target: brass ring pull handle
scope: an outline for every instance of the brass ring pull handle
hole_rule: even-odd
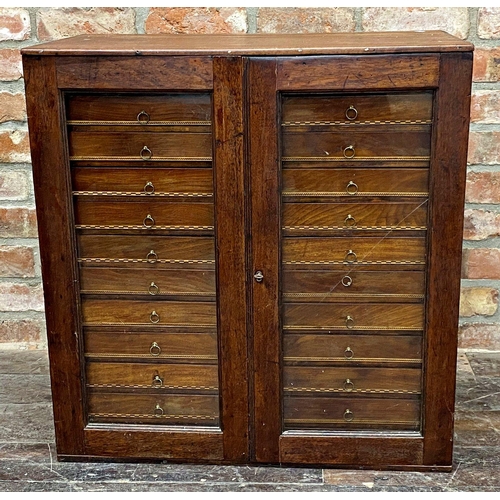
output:
[[[158,295],[160,291],[159,287],[153,282],[152,281],[148,288],[148,293],[151,295]]]
[[[352,105],[350,105],[347,109],[345,113],[346,118],[350,121],[352,121],[356,119],[358,115],[358,112],[356,108]]]
[[[358,190],[358,185],[354,182],[353,181],[349,181],[346,187],[346,190],[347,194],[352,195],[353,195],[357,194]]]
[[[144,160],[146,161],[151,159],[153,155],[151,150],[146,146],[144,146],[140,152],[140,157]]]
[[[144,192],[147,194],[153,194],[155,190],[153,183],[149,181],[149,182],[146,183],[144,187]]]
[[[343,415],[343,417],[346,422],[350,422],[353,421],[354,417],[354,415],[352,411],[348,409],[346,409]]]
[[[344,354],[345,358],[349,359],[353,358],[354,354],[352,349],[349,346],[345,349]]]
[[[152,381],[152,386],[158,388],[163,386],[163,379],[157,374],[155,374]]]
[[[345,323],[347,328],[350,329],[354,328],[355,323],[353,318],[349,315],[348,314],[345,320]]]
[[[345,262],[352,263],[357,262],[357,257],[356,253],[351,250],[348,250],[344,259]]]
[[[154,218],[149,214],[144,218],[143,222],[143,226],[147,228],[151,228],[154,226],[155,222]]]
[[[255,272],[254,277],[255,281],[259,283],[263,282],[264,276],[262,272],[262,271],[259,270]]]
[[[160,406],[159,404],[156,404],[154,411],[154,415],[159,417],[164,415],[164,411]]]
[[[346,379],[343,384],[343,390],[346,392],[351,392],[355,389],[354,384],[350,379]]]
[[[356,225],[356,221],[354,217],[350,214],[348,214],[346,218],[344,220],[344,225],[350,227],[352,227]]]
[[[341,282],[344,287],[349,287],[352,285],[353,281],[353,279],[348,275],[347,275],[342,278]]]
[[[160,317],[156,311],[152,311],[150,315],[150,319],[151,323],[156,324],[160,321]]]
[[[346,159],[350,159],[354,158],[355,154],[355,149],[353,145],[350,145],[343,149],[343,154]]]
[[[146,259],[148,263],[150,263],[152,264],[157,262],[158,258],[158,257],[155,251],[153,250],[151,250],[147,255]]]
[[[145,124],[149,123],[150,119],[150,116],[146,111],[142,110],[137,116],[137,122],[141,124]]]
[[[161,352],[161,349],[157,342],[153,342],[151,345],[149,350],[151,355],[154,356],[159,356]]]

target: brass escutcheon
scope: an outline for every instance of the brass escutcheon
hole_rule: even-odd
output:
[[[162,416],[164,413],[164,411],[159,404],[156,404],[154,411],[154,415],[160,417],[158,416]]]
[[[160,317],[159,317],[158,313],[155,312],[157,311],[152,311],[150,315],[150,321],[155,324],[159,322],[160,321]]]
[[[348,409],[346,409],[343,415],[343,417],[346,422],[350,422],[354,419],[354,415],[352,411]]]
[[[159,356],[161,352],[161,349],[157,342],[153,342],[151,345],[149,350],[151,355],[154,356]]]
[[[153,194],[155,190],[154,186],[152,182],[148,181],[145,185],[144,188],[144,192],[147,194]]]
[[[354,389],[354,384],[350,379],[346,379],[343,384],[343,390],[346,392],[352,392]]]
[[[344,287],[349,287],[351,286],[353,282],[352,278],[348,275],[347,275],[342,278],[341,282]]]
[[[152,156],[152,151],[146,146],[144,146],[140,152],[140,157],[144,160],[146,161],[151,159],[153,155]]]
[[[152,281],[148,288],[148,293],[151,295],[155,295],[159,294],[160,290],[158,286],[153,282]]]
[[[357,261],[357,256],[355,252],[350,249],[346,252],[346,255],[344,259],[344,260],[349,263],[353,263]]]
[[[353,328],[355,323],[354,324],[354,319],[349,315],[348,314],[345,320],[346,327],[349,329],[351,329]]]
[[[157,374],[153,375],[152,386],[158,388],[163,386],[163,379]]]
[[[352,180],[350,181],[349,181],[346,187],[346,190],[347,194],[352,195],[353,195],[357,194],[358,190],[358,185],[354,182]]]
[[[349,346],[345,349],[344,354],[345,358],[349,359],[353,358],[353,356],[354,354],[352,349]]]
[[[343,154],[346,159],[350,159],[354,158],[355,154],[355,149],[353,145],[348,145],[350,146],[345,147],[343,151]]]
[[[150,116],[146,111],[142,110],[137,116],[137,122],[141,124],[145,124],[149,123],[150,119]]]
[[[154,218],[149,214],[144,218],[143,222],[143,226],[147,228],[151,228],[154,226],[155,222]]]
[[[350,105],[347,109],[345,113],[346,118],[351,121],[355,120],[357,118],[358,114],[358,112],[356,108],[352,105]]]
[[[158,257],[155,251],[153,250],[151,250],[147,255],[146,259],[148,262],[149,263],[156,263],[158,259]]]
[[[344,225],[350,227],[352,227],[356,225],[356,221],[354,217],[350,214],[348,214],[346,218],[344,220]]]

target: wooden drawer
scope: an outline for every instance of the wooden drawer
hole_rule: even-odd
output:
[[[387,399],[344,397],[284,397],[284,424],[286,429],[327,429],[331,428],[360,429],[382,427],[386,429],[417,430],[420,426],[420,399]]]
[[[354,124],[370,122],[377,126],[382,123],[391,122],[407,124],[412,123],[430,122],[432,118],[432,92],[418,93],[408,93],[365,94],[341,95],[284,96],[282,103],[282,122],[284,126],[311,125],[330,123],[337,124]],[[351,129],[345,131],[350,134]]]
[[[80,289],[83,294],[132,294],[150,296],[170,296],[181,295],[197,297],[215,297],[215,271],[204,270],[172,269],[167,270],[154,267],[122,268],[81,267],[80,271]]]
[[[317,265],[341,263],[354,265],[376,263],[424,263],[425,255],[425,238],[383,237],[353,237],[318,238],[306,237],[298,238],[292,237],[284,238],[282,244],[282,258],[284,264],[306,264]]]
[[[318,169],[285,168],[282,172],[282,197],[292,197],[350,196],[354,197],[365,196],[428,196],[428,170],[419,168],[411,169],[372,168]]]
[[[150,394],[102,393],[90,392],[88,398],[88,410],[90,422],[113,422],[118,421],[122,422],[173,425],[196,425],[211,426],[218,425],[219,419],[219,397],[215,395]]]
[[[283,230],[299,234],[304,231],[312,231],[343,229],[350,230],[377,229],[425,229],[427,222],[427,203],[415,201],[411,203],[405,202],[383,203],[379,202],[361,203],[283,203],[282,216]]]
[[[382,301],[392,298],[400,301],[407,299],[422,299],[424,294],[425,276],[424,272],[416,271],[370,271],[355,269],[347,269],[343,271],[292,270],[285,267],[282,274],[283,299],[287,302],[327,300],[339,300],[344,297],[354,297],[358,299],[375,300],[378,295]]]
[[[190,203],[167,200],[153,199],[144,200],[130,197],[118,200],[112,198],[96,197],[76,197],[74,205],[75,209],[75,222],[77,228],[98,229],[133,229],[156,230],[166,229],[179,230],[213,230],[214,218],[214,210],[213,203],[200,202]]]
[[[97,161],[116,160],[137,161],[146,166],[149,162],[160,161],[165,161],[171,158],[203,159],[210,160],[212,153],[212,135],[208,133],[198,133],[188,132],[184,133],[174,132],[168,133],[164,132],[122,131],[117,132],[89,130],[83,127],[74,127],[69,130],[69,149],[70,159],[75,161],[89,159]]]
[[[74,192],[83,192],[105,194],[112,196],[120,193],[153,198],[160,195],[179,196],[186,196],[196,198],[204,198],[211,197],[213,193],[213,173],[211,168],[200,169],[196,168],[185,169],[181,168],[120,168],[108,167],[104,168],[92,167],[73,167],[72,172],[72,188]]]
[[[216,308],[214,303],[204,302],[180,302],[137,300],[90,299],[83,297],[81,305],[83,321],[85,325],[132,325],[165,326],[214,326],[216,322]]]
[[[373,158],[396,158],[409,159],[413,157],[428,160],[430,152],[430,126],[421,125],[413,126],[360,126],[346,130],[342,128],[332,127],[317,129],[309,131],[284,128],[282,138],[282,151],[283,159],[305,159],[326,158],[330,160],[364,160],[368,161]]]
[[[122,333],[118,335],[97,329],[87,328],[84,335],[85,355],[93,359],[102,358],[134,358],[152,360],[181,360],[185,362],[214,362],[217,358],[217,337],[215,333]]]
[[[369,363],[375,364],[384,363],[420,363],[422,356],[422,338],[418,336],[366,335],[325,335],[303,334],[284,334],[283,339],[283,360],[287,363],[304,363],[313,364],[337,363],[341,362],[346,364]]]
[[[359,331],[370,330],[397,331],[402,330],[421,331],[424,326],[424,306],[420,304],[401,304],[339,303],[334,305],[329,303],[284,303],[283,308],[283,328],[288,331],[303,330],[313,330]]]
[[[286,395],[306,395],[311,393],[318,394],[347,394],[353,395],[374,394],[392,394],[419,395],[421,391],[421,368],[339,367],[317,366],[284,366],[283,371],[283,386]]]
[[[218,369],[216,364],[204,365],[184,364],[136,363],[91,362],[86,362],[86,385],[91,388],[109,388],[152,389],[162,392],[172,389],[202,391],[216,391],[218,386]]]
[[[87,264],[93,263],[97,264],[101,263],[105,264],[111,262],[119,263],[147,264],[152,267],[162,264],[180,264],[184,263],[189,264],[195,263],[214,266],[214,242],[212,237],[168,237],[144,235],[139,238],[137,236],[81,234],[77,236],[78,250],[78,256]]]
[[[211,116],[211,99],[209,94],[189,93],[191,94],[92,94],[70,95],[67,100],[66,105],[67,120],[71,123],[75,121],[80,122],[102,122],[114,124],[124,122],[140,125],[153,125],[157,123],[172,122],[210,122]]]

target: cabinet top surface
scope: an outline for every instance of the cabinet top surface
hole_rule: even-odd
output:
[[[472,44],[441,31],[409,32],[340,33],[328,34],[260,34],[176,35],[82,35],[37,45],[22,49],[24,55],[206,55],[252,55],[256,56],[275,55],[316,55],[441,52],[470,51],[474,49]]]

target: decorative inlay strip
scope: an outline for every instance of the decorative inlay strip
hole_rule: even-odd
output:
[[[360,362],[381,363],[381,362],[388,363],[406,363],[413,364],[417,363],[421,364],[423,360],[419,359],[388,358],[358,358],[334,357],[308,357],[304,356],[298,357],[290,357],[284,356],[283,359],[286,362],[311,361],[324,362],[332,361],[330,362],[356,363]]]
[[[134,385],[120,384],[87,384],[88,388],[135,388],[139,389],[148,388],[152,388],[156,390],[186,389],[191,390],[218,390],[218,387],[206,386],[171,386],[163,385],[159,387],[152,387],[151,385],[139,384]]]
[[[138,192],[102,191],[73,191],[73,196],[107,196],[120,197],[124,196],[128,197],[132,196],[139,197],[147,197],[149,198],[160,197],[213,197],[213,193],[203,193],[181,192],[170,192],[160,193],[156,192],[152,193]]]
[[[180,419],[203,420],[218,420],[218,417],[214,416],[202,415],[177,415],[165,414],[161,415],[141,414],[115,413],[92,413],[88,416],[95,418],[107,418],[111,417],[132,418],[148,418],[157,420],[174,419]]]
[[[348,298],[352,297],[353,298],[375,297],[378,298],[400,298],[423,299],[425,294],[385,294],[377,293],[379,294],[361,293],[335,293],[331,292],[319,293],[301,293],[297,292],[295,293],[290,292],[288,293],[283,293],[283,298],[290,298],[294,297],[301,298],[325,298],[329,297]]]
[[[299,231],[316,230],[341,230],[345,231],[350,230],[392,230],[390,231],[399,230],[427,230],[426,226],[283,226],[281,230],[295,230]]]
[[[368,331],[374,330],[393,331],[398,331],[402,330],[409,331],[414,331],[421,330],[423,327],[411,327],[399,326],[389,327],[373,325],[374,326],[355,326],[347,331],[361,330]],[[347,330],[346,325],[328,326],[324,326],[312,325],[307,326],[285,325],[283,329],[287,331],[317,330],[323,331],[324,330],[336,330],[340,329],[343,330]]]
[[[99,353],[95,354],[91,353],[85,353],[85,357],[94,358],[101,358],[105,359],[112,358],[137,358],[152,359],[151,354],[117,354],[115,353],[111,354]],[[167,355],[160,354],[153,359],[194,359],[213,360],[217,360],[217,356],[207,355],[183,355],[165,354]]]
[[[427,197],[429,193],[423,192],[358,192],[352,195],[348,194],[346,191],[340,192],[297,192],[283,191],[281,196],[290,197],[337,197],[342,196],[344,197],[349,196],[354,199],[355,197],[372,196],[383,196],[406,197]]]
[[[95,229],[118,230],[142,230],[146,231],[163,230],[213,230],[215,226],[187,226],[165,225],[158,225],[145,227],[144,225],[91,225],[75,224],[76,229]]]
[[[302,264],[320,265],[331,264],[340,264],[357,266],[360,265],[385,264],[390,264],[413,265],[421,265],[425,264],[425,261],[359,261],[351,262],[336,260],[338,261],[283,261],[283,264],[291,265]]]
[[[81,290],[81,294],[107,295],[111,294],[130,295],[141,295],[152,296],[147,290],[138,291],[116,290]],[[163,292],[159,292],[154,294],[154,296],[192,296],[215,297],[215,293],[207,292]]]
[[[183,126],[187,125],[198,126],[211,126],[211,121],[150,121],[146,123],[141,123],[136,120],[134,121],[101,121],[79,120],[70,120],[66,122],[68,125],[85,126],[109,126],[111,125],[144,127],[155,126]]]
[[[371,419],[357,418],[351,421],[347,421],[343,419],[289,419],[285,418],[284,420],[285,424],[297,424],[301,423],[306,424],[339,424],[348,425],[350,424],[355,425],[359,423],[368,424],[393,425],[410,425],[415,426],[418,422],[413,421],[395,420],[377,420]]]
[[[378,394],[409,394],[416,395],[420,394],[420,391],[403,390],[381,389],[354,389],[350,391],[346,391],[341,388],[319,388],[297,387],[284,387],[284,392],[306,392],[329,393],[342,393],[351,394],[355,393]]]
[[[147,259],[139,259],[117,258],[78,258],[77,261],[83,263],[87,262],[106,263],[148,263],[153,264]],[[154,264],[160,263],[179,264],[215,264],[215,260],[200,260],[190,259],[186,260],[178,259],[157,259]]]
[[[70,156],[70,161],[112,161],[116,162],[125,161],[131,161],[140,162],[145,164],[147,163],[164,161],[173,162],[177,162],[188,161],[192,162],[201,161],[212,161],[212,157],[152,157],[146,160],[137,155],[138,156]]]
[[[313,126],[320,125],[342,125],[351,126],[374,125],[428,125],[432,124],[432,120],[389,120],[355,121],[346,121],[339,120],[335,121],[304,121],[282,122],[283,127]]]
[[[119,323],[107,322],[87,322],[82,325],[88,327],[96,326],[117,327],[131,326],[152,327],[163,327],[179,328],[183,327],[198,328],[212,328],[216,326],[215,324],[190,324],[184,323],[180,324],[166,323],[149,323],[129,322],[123,321]]]
[[[343,157],[335,157],[331,156],[325,157],[283,157],[281,158],[283,162],[300,162],[304,161],[325,162],[354,162],[379,161],[430,161],[430,156],[376,156],[368,157],[368,156],[348,158]]]

